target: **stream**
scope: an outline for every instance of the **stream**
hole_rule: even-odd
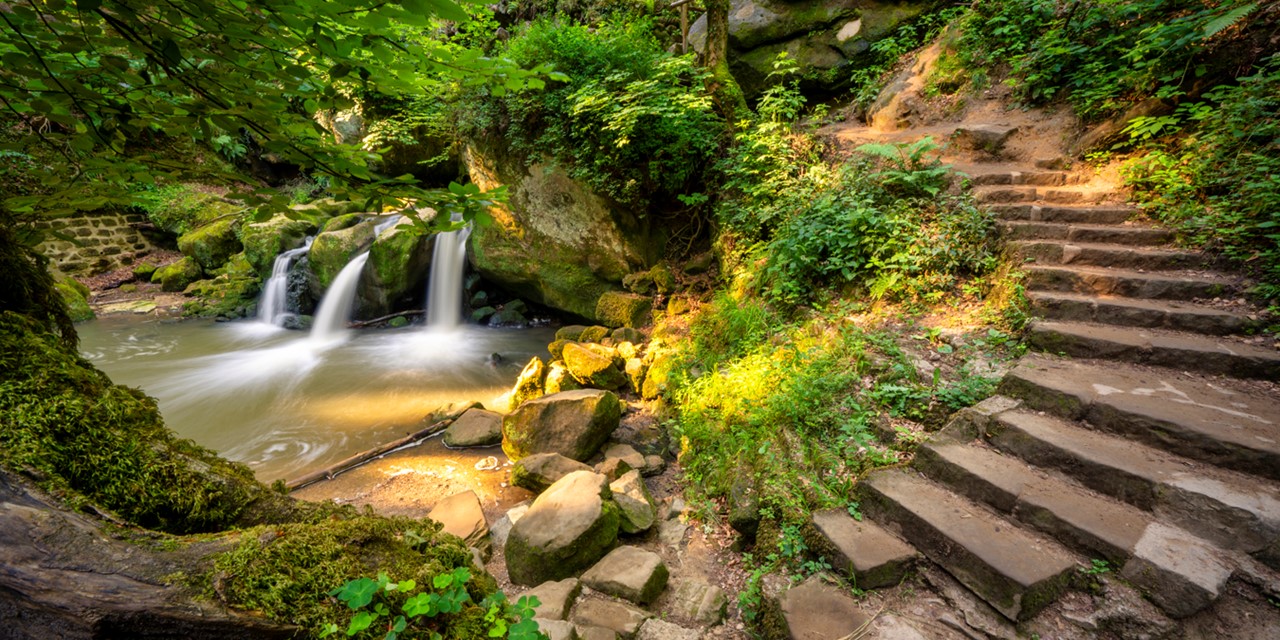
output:
[[[349,456],[417,430],[422,417],[444,403],[479,400],[489,407],[511,388],[523,365],[551,340],[555,329],[495,329],[471,325],[429,330],[419,327],[354,331],[346,341],[328,342],[259,322],[161,321],[146,317],[117,314],[78,325],[82,354],[118,383],[139,388],[156,398],[168,426],[180,435],[251,467],[261,481],[287,480],[326,467]],[[503,358],[495,365],[488,360],[494,352]]]

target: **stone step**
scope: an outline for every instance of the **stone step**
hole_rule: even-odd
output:
[[[1076,243],[1104,243],[1140,246],[1155,246],[1167,244],[1173,240],[1173,233],[1166,229],[1137,225],[1120,225],[1062,224],[1049,222],[1019,221],[999,221],[999,227],[1007,240],[1049,240],[1068,241]]]
[[[894,586],[900,583],[919,556],[915,549],[888,531],[869,521],[857,521],[844,509],[832,509],[814,512],[811,523],[815,539],[808,546],[830,560],[833,568],[852,578],[853,585],[861,590]]]
[[[1042,354],[1027,354],[1004,378],[999,389],[1003,395],[1022,400],[1027,407],[1072,421],[1083,420],[1101,430],[1124,435],[1135,440],[1186,457],[1280,481],[1280,397],[1266,384],[1107,361],[1092,362],[1058,358]]]
[[[1209,260],[1201,253],[1182,250],[1144,247],[1120,244],[1098,243],[1079,243],[1068,241],[1042,240],[1021,240],[1010,243],[1014,253],[1024,261],[1042,264],[1064,264],[1145,270],[1150,271],[1187,269],[1204,266]]]
[[[1160,272],[1145,272],[1101,267],[1032,265],[1025,267],[1027,275],[1027,290],[1048,291],[1094,295],[1104,295],[1165,300],[1189,300],[1233,296],[1241,290],[1240,282],[1222,276],[1196,273]]]
[[[1138,209],[1127,206],[1085,206],[1018,204],[992,204],[987,207],[1002,220],[1063,223],[1068,224],[1121,224],[1128,220]]]
[[[1015,185],[1038,186],[1063,186],[1080,184],[1086,180],[1087,176],[1060,171],[1037,170],[1033,171],[1003,170],[992,170],[997,168],[957,167],[969,175],[973,186],[1000,186]]]
[[[1160,518],[1224,548],[1256,554],[1269,565],[1280,565],[1280,488],[1259,478],[1204,464],[1123,438],[1078,426],[1056,417],[1016,408],[993,415],[985,434],[993,446],[1038,466],[1057,469],[1090,488],[1156,514]]]
[[[1085,358],[1105,358],[1140,364],[1174,368],[1242,378],[1280,379],[1280,350],[1245,344],[1227,339],[1190,333],[1145,328],[1071,322],[1038,321],[1031,324],[1028,340],[1031,345],[1047,352]]]
[[[909,469],[891,469],[875,472],[863,481],[863,506],[872,518],[882,523],[892,523],[892,528],[1002,614],[1013,620],[1025,620],[1053,601],[1067,585],[1079,562],[1078,558],[1055,542],[1026,530],[980,505],[926,479]]]
[[[1083,187],[1049,187],[992,185],[975,187],[972,192],[977,202],[981,204],[1020,203],[1085,204],[1118,203],[1124,201],[1124,196],[1112,189]]]
[[[984,502],[1053,537],[1068,546],[1123,567],[1122,574],[1143,589],[1157,604],[1169,605],[1171,615],[1186,616],[1216,602],[1232,572],[1221,551],[1197,537],[1160,524],[1152,514],[1125,503],[1096,494],[1073,483],[1036,470],[1021,461],[975,445],[929,443],[920,448],[916,463],[941,483],[954,488],[973,500]],[[1179,554],[1151,553],[1153,545],[1177,541]]]
[[[1258,326],[1259,320],[1245,315],[1185,302],[1116,297],[1104,297],[1044,291],[1028,291],[1027,295],[1035,315],[1054,320],[1080,322],[1091,322],[1121,326],[1156,328],[1195,332],[1208,335],[1224,335],[1244,333]]]

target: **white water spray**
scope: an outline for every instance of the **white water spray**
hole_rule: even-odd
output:
[[[462,312],[463,275],[466,262],[466,243],[470,233],[470,225],[458,230],[440,233],[436,235],[429,280],[426,314],[426,325],[429,330],[438,331],[445,331],[456,328],[460,324]]]
[[[335,278],[322,300],[315,316],[310,336],[313,342],[327,344],[340,342],[346,339],[347,326],[350,319],[352,305],[356,295],[361,272],[369,257],[367,250],[348,262]]]
[[[287,318],[291,315],[287,309],[287,288],[289,271],[295,260],[309,251],[313,238],[308,236],[305,241],[304,246],[281,253],[274,260],[270,278],[265,283],[259,305],[258,318],[260,322],[277,326],[282,326]]]

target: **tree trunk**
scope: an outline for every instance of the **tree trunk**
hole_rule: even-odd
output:
[[[740,112],[746,112],[747,106],[742,91],[730,72],[727,56],[728,44],[728,18],[730,7],[730,0],[707,0],[707,22],[706,67],[712,76],[710,89],[719,112],[731,124],[737,120]]]
[[[231,543],[212,539],[170,552],[157,547],[153,535],[69,511],[22,478],[0,468],[0,637],[22,639],[172,638],[198,640],[245,638],[293,638],[299,629],[228,611],[203,601],[195,590],[175,584],[172,576],[197,574],[209,554],[228,549]]]

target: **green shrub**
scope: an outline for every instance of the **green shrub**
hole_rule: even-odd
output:
[[[654,204],[671,202],[699,185],[702,171],[717,149],[722,126],[703,87],[704,75],[690,56],[674,57],[664,52],[650,31],[650,23],[643,20],[623,24],[609,23],[594,29],[542,19],[534,22],[510,42],[504,54],[524,66],[547,65],[570,74],[552,82],[545,90],[479,97],[461,109],[462,127],[474,135],[484,133],[497,135],[532,162],[550,158],[564,166],[570,175],[604,196],[645,211]]]
[[[1207,102],[1214,106],[1201,121],[1192,136],[1171,149],[1147,151],[1125,167],[1125,178],[1146,210],[1155,217],[1180,229],[1191,245],[1215,249],[1237,263],[1254,271],[1262,281],[1257,291],[1274,306],[1280,299],[1280,143],[1280,57],[1272,56],[1255,74],[1240,79],[1238,84],[1220,87],[1205,95]]]
[[[1062,96],[1072,103],[1082,118],[1108,117],[1146,96],[1174,98],[1183,95],[1190,80],[1210,74],[1211,52],[1223,38],[1219,36],[1256,9],[1257,3],[1232,2],[1222,3],[1187,0],[1141,0],[1131,3],[1102,0],[1062,3],[1051,0],[978,0],[961,23],[960,53],[969,67],[989,69],[1009,64],[1011,82],[1020,98],[1029,103],[1042,103]]]

